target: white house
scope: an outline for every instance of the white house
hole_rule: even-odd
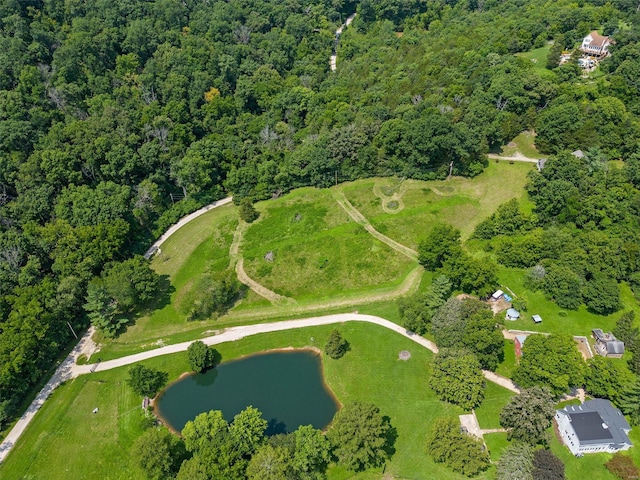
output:
[[[631,429],[622,412],[613,406],[610,401],[603,399],[594,399],[579,405],[571,405],[556,411],[555,420],[563,442],[574,455],[605,452],[612,453],[628,449],[633,445],[628,436]]]
[[[608,46],[614,43],[609,37],[601,35],[596,31],[591,31],[583,40],[580,49],[585,54],[598,58],[603,58],[609,54],[608,50]]]

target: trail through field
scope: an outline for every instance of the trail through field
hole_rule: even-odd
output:
[[[249,226],[246,222],[241,221],[236,229],[232,243],[229,250],[230,262],[230,267],[235,266],[235,271],[240,282],[247,286],[257,294],[275,304],[290,303],[295,303],[294,299],[275,293],[251,278],[249,276],[244,269],[244,259],[240,253],[240,245],[245,234]]]
[[[337,202],[349,215],[354,221],[365,228],[371,235],[389,246],[396,251],[406,256],[412,260],[418,262],[418,253],[414,250],[406,246],[399,243],[376,230],[366,218],[349,202],[344,193],[337,190],[333,190],[333,195]]]
[[[533,163],[537,163],[539,159],[535,158],[528,157],[519,152],[517,152],[512,155],[508,156],[503,156],[496,154],[487,154],[488,158],[492,159],[509,161],[513,161]]]

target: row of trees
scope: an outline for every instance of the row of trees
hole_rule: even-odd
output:
[[[387,459],[394,440],[393,430],[387,417],[382,416],[378,408],[370,404],[355,402],[346,405],[336,414],[327,435],[309,425],[300,427],[292,433],[265,437],[267,421],[262,418],[261,412],[250,406],[235,416],[229,424],[219,410],[201,414],[185,425],[180,438],[171,434],[164,428],[150,428],[137,439],[132,449],[133,458],[150,479],[175,478],[179,480],[238,479],[274,480],[288,478],[306,479],[311,480],[325,478],[325,472],[330,462],[334,461],[352,471],[358,471],[374,466],[379,466]]]

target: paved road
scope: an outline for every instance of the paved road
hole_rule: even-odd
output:
[[[215,202],[214,202],[184,217],[166,231],[147,251],[144,256],[147,259],[151,257],[167,239],[183,226],[196,218],[213,209],[227,204],[232,201],[232,197],[228,197]]]

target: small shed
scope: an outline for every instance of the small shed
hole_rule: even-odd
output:
[[[536,314],[537,315],[532,315],[532,320],[537,324],[542,323],[542,319],[541,316]]]
[[[537,164],[536,165],[539,172],[541,172],[543,169],[547,161],[547,159],[545,158],[541,158],[537,160]]]
[[[515,353],[517,359],[519,359],[522,355],[522,347],[527,337],[526,335],[516,335],[514,339]]]
[[[501,290],[497,290],[496,292],[492,294],[491,299],[493,301],[497,301],[503,296],[504,292]]]
[[[517,310],[513,308],[509,308],[506,313],[506,320],[509,320],[514,321],[520,318],[520,314]]]

